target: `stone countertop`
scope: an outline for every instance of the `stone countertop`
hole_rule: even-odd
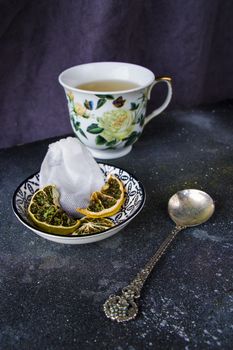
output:
[[[134,174],[145,186],[147,197],[144,209],[126,228],[111,238],[95,243],[84,245],[63,245],[44,240],[23,226],[14,216],[11,206],[13,192],[21,181],[38,170],[52,139],[0,151],[0,211],[1,215],[0,266],[0,349],[103,349],[126,350],[155,349],[230,349],[233,342],[233,285],[232,281],[233,227],[232,205],[233,199],[233,105],[228,103],[191,110],[166,112],[147,126],[140,140],[135,144],[131,153],[125,157],[106,162],[124,168]],[[148,280],[143,290],[140,302],[140,313],[136,320],[123,324],[114,323],[105,317],[102,306],[108,296],[127,285],[156,249],[174,226],[167,213],[167,201],[178,189],[197,188],[207,191],[215,200],[216,212],[208,222],[198,227],[181,232]]]

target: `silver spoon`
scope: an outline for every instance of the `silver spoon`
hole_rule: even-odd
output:
[[[188,189],[179,191],[171,197],[168,203],[168,212],[171,218],[177,224],[168,237],[164,241],[156,252],[142,270],[137,274],[135,278],[128,286],[123,288],[120,296],[116,295],[111,295],[106,301],[103,306],[105,314],[107,317],[118,322],[124,322],[135,318],[138,312],[138,307],[134,299],[139,299],[141,290],[151,272],[161,257],[165,252],[178,233],[185,228],[201,224],[207,221],[213,214],[215,207],[212,198],[206,193],[196,189]]]

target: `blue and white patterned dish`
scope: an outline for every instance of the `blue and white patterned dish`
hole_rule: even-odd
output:
[[[63,236],[55,234],[49,234],[36,227],[32,221],[28,218],[27,209],[31,198],[35,191],[39,189],[39,173],[30,176],[18,186],[13,196],[12,203],[13,210],[17,218],[28,228],[40,236],[44,238],[58,243],[71,244],[81,244],[94,242],[105,239],[115,234],[123,228],[140,212],[144,205],[145,201],[145,192],[142,184],[133,176],[124,170],[107,164],[99,163],[99,165],[105,176],[105,177],[109,174],[116,175],[121,180],[125,187],[127,194],[125,202],[121,210],[114,216],[112,218],[115,224],[115,226],[103,232],[88,235],[78,236]]]

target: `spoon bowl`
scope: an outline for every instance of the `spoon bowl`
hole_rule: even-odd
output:
[[[212,198],[205,192],[195,189],[185,189],[178,192],[171,197],[168,203],[168,212],[171,218],[176,224],[176,225],[183,226],[187,227],[194,226],[201,224],[207,221],[211,217],[214,212],[215,207]]]

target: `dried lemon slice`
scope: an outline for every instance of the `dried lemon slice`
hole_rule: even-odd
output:
[[[90,202],[87,208],[78,208],[77,211],[86,216],[93,218],[100,218],[112,216],[116,214],[121,208],[124,202],[124,188],[122,182],[115,176],[111,175],[108,180],[102,188],[100,192],[95,192],[91,195]]]
[[[117,200],[123,200],[124,198],[124,188],[122,183],[116,176],[110,175],[107,182],[104,185],[101,190],[101,192],[107,195],[111,196]]]
[[[72,234],[72,236],[85,235],[89,234],[98,233],[106,230],[114,226],[114,224],[112,220],[105,218],[95,218],[85,217],[80,220],[80,225]]]
[[[61,207],[59,201],[59,193],[54,185],[49,185],[35,192],[31,199],[28,209],[29,216],[34,223],[40,228],[46,232],[50,233],[54,233],[64,235],[70,234],[80,225],[80,221],[74,219],[67,215]]]

